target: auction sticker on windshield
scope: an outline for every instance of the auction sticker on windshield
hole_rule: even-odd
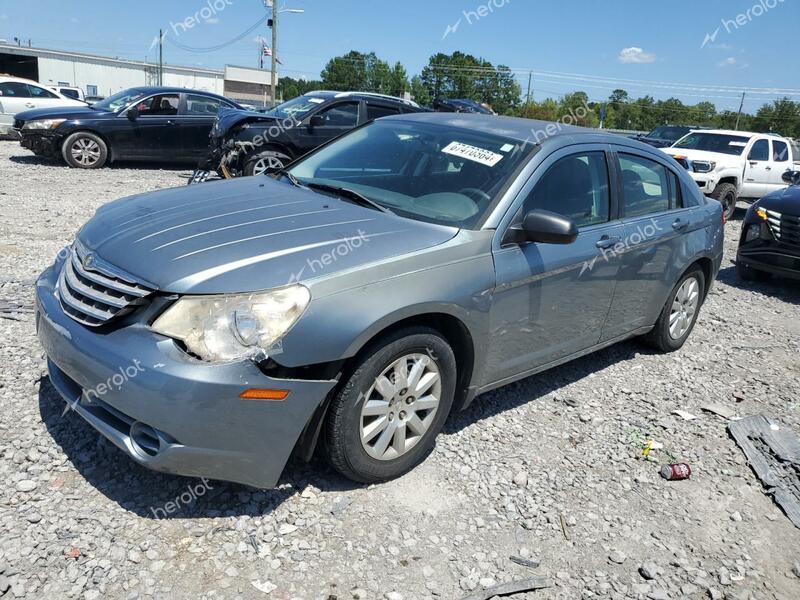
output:
[[[441,150],[445,153],[492,167],[496,165],[504,156],[485,149],[454,141]]]

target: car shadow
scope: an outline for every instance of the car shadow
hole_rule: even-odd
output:
[[[340,476],[323,460],[316,456],[310,464],[298,459],[289,460],[277,488],[261,490],[240,484],[160,473],[142,467],[107,440],[74,412],[64,413],[65,404],[46,376],[39,380],[39,408],[42,421],[53,439],[67,458],[86,481],[110,500],[141,517],[151,519],[189,519],[240,516],[257,516],[271,513],[290,497],[310,486],[322,491],[346,493],[365,486],[347,480]]]
[[[451,415],[443,430],[449,434],[456,433],[474,423],[528,403],[541,400],[550,394],[615,364],[633,359],[638,355],[651,355],[657,352],[635,339],[614,345],[602,350],[569,362],[563,365],[526,378],[476,397],[467,409]],[[580,407],[578,399],[569,397],[565,394],[558,394],[555,401],[562,406]]]
[[[717,279],[720,282],[735,288],[759,293],[773,297],[794,305],[800,305],[800,281],[774,276],[764,281],[743,281],[737,275],[735,266],[731,265],[720,270]]]
[[[193,173],[194,167],[185,163],[177,163],[150,161],[146,162],[134,161],[120,161],[109,164],[98,171],[108,170],[112,171],[117,170],[139,169],[142,170],[156,170],[184,172],[187,178]],[[34,155],[16,155],[9,157],[9,161],[23,165],[31,165],[48,166],[64,168],[69,168],[67,164],[61,160],[54,158],[43,157]]]

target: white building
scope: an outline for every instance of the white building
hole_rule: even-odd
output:
[[[36,48],[0,43],[0,73],[31,79],[48,86],[69,86],[82,88],[87,96],[108,96],[126,88],[147,85],[158,85],[158,64],[65,51]],[[208,91],[251,104],[269,104],[269,73],[258,69],[227,66],[224,71],[194,67],[163,65],[163,85]]]

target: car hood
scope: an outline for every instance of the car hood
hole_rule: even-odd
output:
[[[211,137],[221,137],[225,135],[236,126],[245,122],[254,122],[275,123],[277,118],[260,113],[244,110],[223,108],[219,110],[216,123],[212,129]]]
[[[800,186],[794,186],[773,192],[765,196],[758,201],[755,206],[761,208],[778,212],[784,214],[800,217]]]
[[[444,243],[456,235],[458,229],[415,221],[361,206],[333,197],[261,176],[172,189],[122,199],[101,207],[79,234],[80,243],[100,260],[127,274],[136,281],[166,292],[208,294],[246,292],[272,288],[307,280]]]
[[[664,152],[674,157],[684,157],[692,161],[712,161],[717,163],[717,165],[725,165],[738,166],[742,164],[744,160],[742,156],[738,156],[720,153],[698,150],[673,147],[669,147],[660,149]]]
[[[46,108],[34,109],[18,113],[16,119],[22,121],[29,121],[41,119],[56,119],[60,118],[69,119],[78,119],[87,117],[96,118],[101,115],[107,115],[112,113],[92,109],[87,105],[83,104],[80,106],[67,106]]]

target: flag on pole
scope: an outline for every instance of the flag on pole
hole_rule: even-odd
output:
[[[263,55],[266,57],[272,57],[273,53],[271,48],[265,44],[264,46],[263,44]],[[276,62],[279,64],[282,64],[280,60],[276,58]]]

